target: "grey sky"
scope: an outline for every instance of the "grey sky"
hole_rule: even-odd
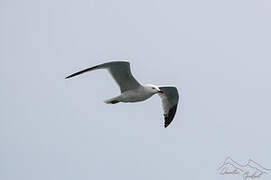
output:
[[[267,0],[237,0],[217,1],[213,0],[171,1],[79,0],[75,1],[59,0],[0,0],[0,80],[1,84],[0,95],[0,180],[64,180],[85,179],[142,180],[219,179],[232,178],[219,175],[216,170],[228,155],[243,164],[250,158],[271,169],[270,121],[271,89],[270,79],[271,20],[271,2]],[[158,85],[176,85],[180,92],[181,102],[174,121],[167,129],[163,129],[163,120],[161,104],[158,95],[142,103],[107,105],[102,100],[118,95],[119,90],[109,74],[102,70],[88,73],[69,80],[64,80],[65,76],[84,68],[115,59],[129,59],[133,74],[142,83],[152,83]]]

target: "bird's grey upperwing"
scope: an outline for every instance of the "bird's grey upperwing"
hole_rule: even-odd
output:
[[[164,126],[165,128],[171,123],[175,115],[177,109],[179,98],[178,91],[176,87],[164,86],[165,87],[160,87],[158,88],[164,92],[165,93],[159,93],[160,98],[161,96],[164,113],[164,121],[165,119]]]
[[[73,77],[80,74],[93,70],[102,69],[107,69],[110,73],[116,82],[118,84],[121,91],[122,92],[130,90],[135,89],[141,86],[141,85],[133,76],[130,69],[130,63],[126,61],[114,61],[106,63],[105,63],[89,68],[83,70],[72,74],[66,77],[66,79],[69,78]]]

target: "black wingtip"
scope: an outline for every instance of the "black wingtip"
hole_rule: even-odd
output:
[[[99,65],[89,68],[83,70],[72,74],[66,77],[65,79],[67,79],[78,75],[86,72],[92,70],[96,69],[102,65]]]
[[[79,74],[81,74],[81,71],[70,75],[64,78],[67,79],[73,77]]]
[[[74,73],[70,75],[65,78],[66,79],[73,77],[82,73],[86,72],[88,70],[85,70],[81,71]]]
[[[167,128],[172,121],[173,121],[177,108],[177,104],[175,105],[170,109],[168,114],[166,116],[165,114],[165,119],[164,128]]]
[[[164,128],[166,128],[170,125],[165,123],[164,126]]]

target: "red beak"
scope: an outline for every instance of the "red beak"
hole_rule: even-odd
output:
[[[157,92],[160,92],[158,93],[164,94],[164,91],[161,90]]]

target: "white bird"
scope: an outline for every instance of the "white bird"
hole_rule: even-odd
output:
[[[65,79],[70,78],[83,73],[94,70],[101,69],[107,69],[110,73],[118,85],[120,89],[121,93],[120,95],[110,99],[106,100],[105,99],[105,103],[110,104],[115,104],[119,102],[136,102],[143,101],[151,97],[152,95],[157,94],[161,97],[164,113],[164,121],[165,119],[164,126],[165,128],[171,123],[175,115],[177,108],[179,98],[178,91],[176,87],[166,86],[157,86],[150,84],[142,85],[135,79],[131,73],[130,67],[130,63],[126,61],[113,61],[111,62],[105,63],[89,68],[83,70],[72,74],[66,77]]]

